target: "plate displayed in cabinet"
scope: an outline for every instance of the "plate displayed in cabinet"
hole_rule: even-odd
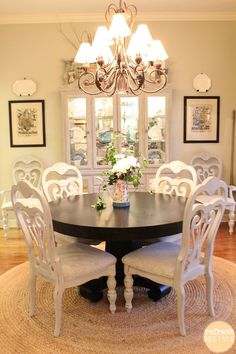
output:
[[[148,131],[148,137],[152,140],[163,141],[163,137],[162,132],[160,127],[156,125],[152,126]]]
[[[79,127],[75,127],[71,129],[73,129],[73,136],[74,142],[80,142],[84,139],[85,133],[83,129]]]
[[[112,130],[108,130],[110,131],[99,132],[99,142],[103,144],[105,144],[110,143],[112,139],[112,135],[113,131]]]
[[[148,160],[151,160],[152,162],[149,161],[149,163],[159,163],[163,161],[164,157],[164,152],[160,150],[152,149],[154,150],[149,150],[148,153]]]

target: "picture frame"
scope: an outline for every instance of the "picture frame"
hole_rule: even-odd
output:
[[[45,104],[44,100],[16,100],[14,101],[9,101],[9,117],[10,139],[10,147],[41,147],[46,146],[45,121]]]
[[[184,96],[184,143],[219,143],[220,116],[220,96]]]

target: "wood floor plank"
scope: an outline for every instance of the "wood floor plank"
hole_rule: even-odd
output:
[[[10,229],[9,234],[9,238],[6,240],[4,239],[2,230],[0,230],[0,274],[2,274],[8,270],[24,262],[28,259],[27,252],[25,244],[22,233],[19,229]],[[216,238],[214,253],[215,256],[221,257],[233,262],[236,263],[236,231],[233,235],[229,235],[227,223],[222,223]]]

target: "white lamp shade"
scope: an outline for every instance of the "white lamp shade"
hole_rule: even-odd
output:
[[[168,55],[161,41],[159,40],[153,40],[148,52],[147,59],[149,61],[157,61],[155,60],[165,61],[167,58],[168,60]]]
[[[103,46],[95,48],[94,49],[94,54],[96,58],[101,57],[103,58],[105,64],[106,64],[110,63],[113,59],[114,57],[111,50],[108,46],[103,45]]]
[[[112,39],[110,38],[108,28],[105,26],[99,26],[96,31],[95,36],[92,45],[93,49],[94,48],[106,45],[111,45],[112,43]]]
[[[136,35],[137,41],[139,41],[143,46],[150,45],[152,45],[151,44],[153,40],[147,25],[143,24],[139,24],[137,28],[135,33]]]
[[[81,43],[81,44],[74,60],[77,63],[83,64],[87,64],[96,62],[96,58],[93,52],[91,45],[89,43],[83,42],[85,43]]]
[[[119,37],[123,38],[128,36],[132,33],[131,32],[130,28],[129,28],[124,16],[123,15],[118,13],[118,14],[113,15],[111,25],[109,29],[109,35],[111,38],[118,39]]]
[[[100,26],[99,28],[98,26],[92,45],[93,54],[97,60],[98,56],[103,58],[105,63],[106,64],[112,61],[113,59],[113,55],[109,47],[111,43],[112,39],[110,38],[108,30],[106,26]]]
[[[127,50],[127,55],[131,57],[133,59],[135,59],[136,55],[139,54],[144,58],[145,54],[145,46],[143,46],[142,42],[139,41],[135,32],[131,37],[129,43]]]

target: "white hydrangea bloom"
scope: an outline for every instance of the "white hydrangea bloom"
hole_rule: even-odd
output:
[[[129,156],[126,158],[128,162],[130,165],[130,166],[135,167],[137,166],[137,159],[133,156]]]
[[[120,159],[125,158],[125,155],[123,154],[117,154],[113,156],[117,159]]]

